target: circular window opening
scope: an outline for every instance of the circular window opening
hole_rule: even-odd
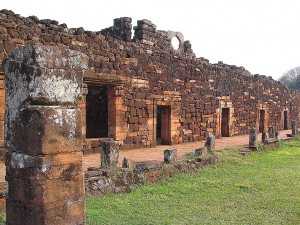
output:
[[[176,50],[178,50],[180,46],[180,42],[178,38],[179,37],[174,36],[176,37],[173,37],[171,41],[172,45],[172,47]]]

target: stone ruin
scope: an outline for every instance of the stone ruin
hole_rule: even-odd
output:
[[[130,186],[159,180],[165,177],[172,176],[177,172],[188,172],[217,162],[217,157],[213,156],[191,160],[176,164],[177,150],[171,147],[164,151],[164,162],[169,166],[165,166],[160,162],[137,162],[134,168],[119,170],[117,174],[112,174],[118,163],[119,151],[119,145],[117,141],[105,140],[101,142],[101,168],[93,168],[84,175],[82,169],[82,133],[81,112],[79,106],[79,102],[82,96],[83,75],[87,67],[87,56],[79,52],[62,47],[52,47],[35,44],[11,50],[9,59],[5,60],[6,92],[5,145],[9,149],[6,160],[8,191],[6,201],[7,224],[19,225],[26,224],[85,224],[85,188],[91,193],[120,193],[130,191]],[[214,149],[214,136],[210,132],[205,147],[211,153]]]
[[[7,225],[36,224],[85,224],[85,199],[84,176],[82,169],[82,133],[81,112],[78,106],[78,102],[82,96],[83,73],[87,67],[88,58],[85,54],[64,48],[48,47],[41,45],[28,45],[24,47],[15,49],[10,52],[10,59],[5,61],[6,101],[5,142],[8,151],[6,161],[6,179],[8,183],[8,193],[6,201]]]
[[[183,35],[179,32],[157,30],[155,25],[149,20],[140,20],[134,28],[134,35],[131,39],[132,20],[126,17],[115,19],[112,27],[96,32],[86,31],[82,28],[67,28],[66,24],[60,24],[52,19],[40,20],[34,16],[26,18],[7,10],[0,10],[0,61],[6,61],[0,68],[0,139],[9,150],[6,161],[9,190],[7,201],[7,224],[85,224],[84,180],[82,170],[82,154],[101,152],[102,168],[112,168],[116,166],[118,157],[118,148],[152,147],[161,144],[169,145],[208,139],[204,148],[196,151],[200,155],[214,150],[214,138],[253,133],[248,145],[255,145],[257,132],[250,128],[255,127],[265,135],[268,127],[272,127],[271,134],[276,130],[289,129],[291,120],[299,122],[299,93],[290,90],[280,83],[264,76],[252,75],[242,67],[238,67],[222,63],[212,64],[206,59],[196,57],[189,41],[185,41]],[[150,180],[162,175],[160,164],[149,165],[141,163],[135,166],[140,171],[148,171],[146,178]],[[177,155],[176,148],[165,151],[165,161],[174,167]],[[207,164],[213,163],[217,160],[212,158],[208,160],[190,161],[190,168],[198,168]],[[99,172],[91,171],[87,176],[94,185],[94,173],[98,174],[96,180],[100,185]],[[174,49],[171,44],[171,38],[179,39],[179,49]],[[128,178],[140,177],[140,173],[132,172]],[[58,192],[54,187],[60,187]]]
[[[82,149],[84,154],[100,152],[102,140],[116,140],[122,148],[152,147],[161,144],[174,144],[197,141],[206,139],[208,132],[212,133],[216,138],[236,135],[249,134],[252,127],[257,128],[259,132],[267,131],[269,126],[277,130],[290,129],[292,120],[299,122],[299,92],[290,90],[285,86],[269,77],[251,74],[242,67],[225,64],[221,62],[214,64],[201,57],[197,58],[193,52],[191,43],[185,40],[183,35],[179,32],[157,30],[156,26],[149,20],[139,20],[134,29],[134,34],[132,39],[132,19],[125,17],[115,19],[113,26],[96,32],[84,30],[83,28],[68,28],[66,24],[61,24],[54,20],[47,19],[41,20],[34,16],[25,18],[8,10],[1,10],[0,15],[0,61],[8,57],[9,52],[14,48],[28,44],[40,43],[46,46],[58,46],[81,52],[88,56],[88,66],[83,76],[83,96],[80,100],[79,104],[82,120]],[[4,141],[4,115],[5,107],[4,72],[3,65],[0,69],[0,141]],[[177,38],[179,42],[179,49],[174,49],[171,44],[171,38]]]

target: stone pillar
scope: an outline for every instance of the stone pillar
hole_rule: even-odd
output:
[[[201,147],[203,148],[199,148],[195,149],[195,155],[196,157],[205,156],[207,153],[207,148],[205,147]]]
[[[168,148],[170,149],[166,149],[164,152],[164,161],[165,163],[169,163],[173,162],[177,160],[177,149],[173,148]]]
[[[262,142],[263,144],[267,144],[268,142],[268,136],[266,132],[264,130],[262,133]]]
[[[125,157],[124,156],[122,163],[122,168],[129,168],[129,162],[127,158]]]
[[[64,224],[85,224],[85,202],[84,175],[82,171],[82,155],[81,148],[82,140],[81,113],[77,106],[82,94],[82,84],[84,71],[87,67],[88,58],[84,54],[59,47],[48,47],[40,45],[28,45],[11,51],[9,60],[5,62],[6,89],[5,136],[5,144],[9,151],[7,155],[6,166],[7,172],[6,177],[9,187],[7,199],[7,225],[37,224],[41,225]]]
[[[298,134],[297,125],[295,120],[292,120],[291,124],[292,122],[292,135],[295,136]]]
[[[249,140],[249,147],[256,147],[257,143],[257,130],[254,128],[253,127],[250,131]]]
[[[274,127],[270,126],[269,129],[269,138],[274,138]]]
[[[101,167],[104,168],[113,168],[117,167],[119,155],[119,145],[117,141],[109,140],[104,140],[100,142],[101,160]]]
[[[275,134],[275,139],[276,141],[280,141],[280,136],[279,131],[276,131]]]
[[[207,142],[206,140],[205,147],[206,147],[208,152],[213,152],[215,149],[215,137],[210,131],[208,134]]]

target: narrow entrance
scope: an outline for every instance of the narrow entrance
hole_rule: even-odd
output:
[[[259,119],[259,132],[263,132],[265,127],[265,110],[260,110]]]
[[[222,112],[221,125],[221,136],[224,137],[229,137],[229,108],[222,108]]]
[[[89,86],[88,89],[88,93],[86,97],[86,137],[89,138],[101,138],[108,137],[108,102],[107,87],[103,86],[97,87]]]
[[[157,116],[156,135],[156,143],[159,144],[167,145],[171,144],[171,107],[169,106],[157,106]]]
[[[288,111],[284,111],[284,130],[288,130]]]

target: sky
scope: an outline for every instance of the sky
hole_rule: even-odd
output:
[[[221,61],[229,65],[243,66],[253,74],[267,75],[277,79],[286,71],[300,65],[300,0],[151,0],[147,1],[141,0],[57,0],[0,0],[0,9],[9,9],[25,17],[35,15],[41,19],[52,19],[67,24],[69,28],[84,27],[85,30],[98,31],[113,25],[113,19],[120,17],[132,17],[134,27],[137,20],[149,19],[156,25],[158,30],[171,30],[183,33],[185,40],[190,40],[193,50],[197,57],[207,58],[212,64]]]

